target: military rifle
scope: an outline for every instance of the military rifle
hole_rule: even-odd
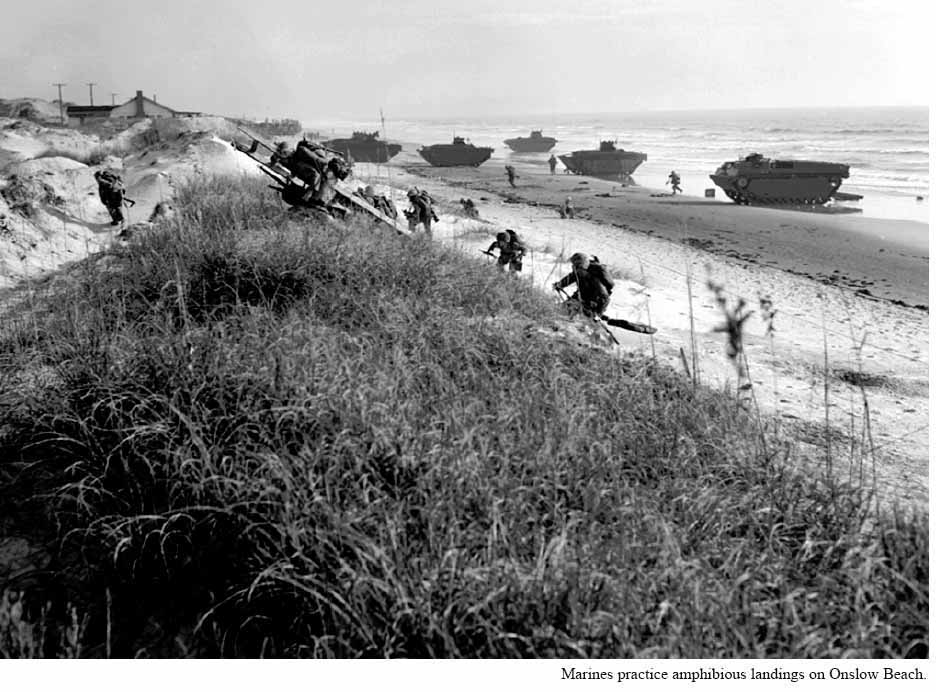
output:
[[[276,149],[244,129],[238,127],[237,130],[246,135],[253,141],[250,150],[243,153],[255,153],[258,144],[273,153],[276,153]],[[325,146],[319,143],[316,143],[317,146],[333,154],[346,158],[346,154],[334,149]]]

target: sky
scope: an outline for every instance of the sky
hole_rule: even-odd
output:
[[[932,12],[924,0],[428,0],[357,1],[291,0],[168,0],[141,2],[134,0],[30,0],[2,10],[0,26],[0,98],[35,97],[56,99],[55,82],[64,82],[64,101],[87,105],[92,81],[95,105],[126,102],[138,89],[170,107],[222,115],[316,120],[337,117],[372,119],[381,110],[391,117],[535,115],[731,108],[888,105],[928,105],[932,95]]]

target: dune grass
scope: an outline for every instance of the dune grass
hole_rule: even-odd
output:
[[[689,657],[925,657],[928,652],[928,517],[875,506],[865,490],[803,475],[784,465],[789,444],[770,435],[729,394],[692,386],[683,375],[639,357],[618,358],[562,338],[561,321],[548,298],[471,257],[423,239],[396,236],[362,221],[327,223],[286,213],[261,183],[218,179],[191,185],[180,193],[175,217],[99,262],[90,260],[71,272],[69,290],[57,290],[4,332],[0,346],[0,480],[9,518],[55,540],[46,579],[19,586],[38,628],[82,634],[49,637],[42,655],[128,656]]]

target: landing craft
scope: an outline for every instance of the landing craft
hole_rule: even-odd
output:
[[[421,157],[433,166],[479,166],[489,158],[493,152],[493,147],[478,147],[469,143],[462,137],[455,136],[452,144],[438,144],[421,147],[418,151]]]
[[[625,181],[637,168],[640,164],[647,160],[647,154],[638,152],[618,150],[613,141],[601,141],[599,149],[595,150],[579,150],[559,157],[570,173],[612,180]]]
[[[328,140],[322,143],[327,147],[344,153],[356,162],[384,163],[398,154],[402,150],[402,145],[389,143],[380,139],[378,132],[369,133],[355,131],[350,138],[341,138]]]
[[[837,193],[842,181],[849,176],[849,165],[824,162],[769,159],[755,152],[741,159],[723,163],[709,178],[720,187],[731,200],[738,204],[791,205],[823,205]],[[842,199],[861,197],[842,193]]]
[[[533,130],[528,137],[517,137],[504,140],[504,144],[508,146],[512,151],[522,153],[537,153],[546,152],[554,147],[558,140],[552,137],[544,137],[541,130]]]

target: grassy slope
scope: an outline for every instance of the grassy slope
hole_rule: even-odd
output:
[[[38,591],[78,608],[84,654],[336,656],[664,656],[705,657],[926,656],[928,643],[928,517],[873,510],[864,493],[795,474],[783,466],[784,442],[767,439],[728,395],[692,387],[678,374],[634,357],[621,359],[548,335],[554,307],[536,291],[454,251],[417,238],[396,237],[357,221],[346,227],[294,218],[260,185],[219,180],[183,191],[178,218],[102,261],[71,271],[69,286],[29,312],[0,342],[0,458],[8,505],[61,538],[49,580]],[[45,655],[63,655],[58,640],[45,643]],[[34,616],[68,623],[67,611]]]

